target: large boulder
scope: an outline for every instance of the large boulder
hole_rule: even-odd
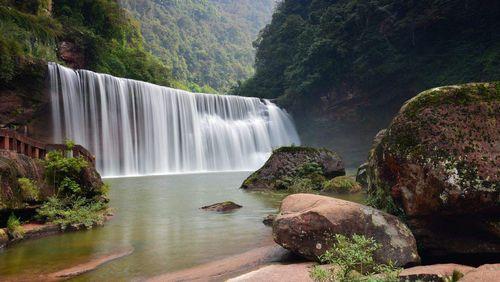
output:
[[[51,181],[47,178],[44,161],[40,159],[32,158],[16,152],[2,149],[0,152],[0,227],[5,226],[9,216],[13,213],[24,221],[31,220],[36,215],[36,211],[48,198],[56,195],[56,189]],[[91,162],[89,165],[82,169],[74,180],[81,186],[81,196],[97,201],[107,202],[108,200],[105,194],[105,186],[99,174]],[[33,184],[33,187],[28,189],[21,184],[21,177]]]
[[[252,190],[265,190],[284,189],[295,179],[310,179],[312,184],[321,184],[322,181],[333,178],[337,176],[345,175],[345,170],[343,161],[338,154],[330,150],[322,148],[299,147],[294,146],[290,147],[282,147],[273,151],[272,155],[262,167],[247,178],[240,188]]]
[[[373,238],[383,246],[375,252],[375,260],[380,263],[394,262],[399,266],[415,265],[421,261],[417,252],[416,241],[407,226],[394,216],[360,204],[329,197],[311,194],[294,194],[285,198],[282,203],[280,213],[273,224],[273,236],[276,243],[308,259],[315,260],[331,247],[333,234],[341,234],[349,237],[355,234],[363,235]]]
[[[41,195],[49,196],[54,193],[44,183],[44,168],[41,161],[37,159],[33,159],[27,156],[10,151],[4,150],[0,150],[0,218],[2,218],[2,211],[5,209],[12,209],[23,208],[30,203],[31,199],[27,199],[19,188],[18,178],[28,178],[35,181],[39,185]]]
[[[421,248],[421,254],[424,258],[439,259],[444,257],[465,258],[477,260],[498,256],[500,249],[500,83],[473,83],[464,85],[440,87],[423,92],[405,103],[386,131],[379,134],[370,153],[368,166],[369,202],[376,207],[405,217]]]

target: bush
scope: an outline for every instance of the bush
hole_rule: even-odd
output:
[[[14,239],[22,239],[24,236],[25,232],[22,226],[21,225],[19,218],[18,218],[13,214],[11,214],[8,219],[7,223],[7,227],[8,231],[10,237]]]
[[[89,165],[83,157],[65,157],[61,151],[52,151],[47,154],[44,163],[47,181],[53,185],[56,189],[56,195],[67,195],[82,194],[83,192],[79,184],[78,185],[81,171]]]
[[[106,204],[102,202],[93,202],[83,198],[69,198],[59,199],[55,197],[51,197],[41,208],[37,210],[38,218],[42,220],[60,225],[63,230],[69,227],[76,229],[86,228],[89,229],[96,225],[102,224],[104,220],[104,216],[106,209]]]
[[[315,162],[308,162],[310,163],[305,163],[300,166],[297,170],[296,175],[300,177],[308,176],[313,174],[317,174],[322,175],[323,173],[323,167],[319,164]]]
[[[38,201],[39,199],[39,191],[36,185],[35,181],[32,180],[28,178],[19,178],[18,181],[19,186],[23,199],[34,201]]]
[[[295,178],[288,187],[288,192],[291,193],[312,193],[314,190],[314,185],[312,180],[308,178]]]
[[[374,239],[366,237],[362,235],[353,235],[351,239],[341,234],[335,234],[334,239],[335,243],[332,248],[324,253],[320,258],[321,263],[334,264],[333,267],[321,270],[316,267],[310,272],[311,277],[316,281],[338,281],[342,282],[346,281],[385,281],[387,282],[398,281],[399,269],[390,264],[388,265],[376,263],[373,257],[374,252],[382,247]]]
[[[323,191],[327,192],[346,193],[355,193],[361,191],[362,188],[360,184],[351,176],[340,176],[332,179],[323,183]]]

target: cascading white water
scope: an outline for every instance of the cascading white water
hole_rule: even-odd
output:
[[[133,80],[115,77],[84,70],[75,71],[54,63],[49,63],[54,135],[54,141],[61,142],[67,138],[83,145],[96,155],[97,168],[105,176],[135,175],[189,172],[240,170],[254,170],[263,164],[273,149],[280,146],[300,143],[298,135],[288,114],[269,101],[246,97],[193,93]]]

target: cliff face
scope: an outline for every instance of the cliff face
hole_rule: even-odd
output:
[[[272,21],[261,33],[255,43],[257,47],[255,75],[235,90],[235,94],[276,99],[293,114],[303,141],[307,145],[318,145],[333,148],[345,157],[348,166],[361,163],[366,157],[372,138],[379,129],[386,127],[392,117],[404,102],[421,91],[438,86],[479,81],[492,81],[500,79],[500,36],[497,31],[500,27],[500,3],[496,1],[441,1],[437,0],[421,1],[356,1],[352,0],[330,1],[301,1],[285,0],[279,4]]]
[[[30,133],[33,137],[40,138],[45,141],[51,141],[50,128],[47,127],[50,125],[50,95],[48,87],[48,70],[46,62],[42,60],[28,60],[20,59],[18,74],[14,76],[9,83],[0,84],[0,127],[16,129],[24,133]]]

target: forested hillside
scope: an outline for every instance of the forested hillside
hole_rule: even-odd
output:
[[[179,80],[188,82],[190,88],[195,91],[208,92],[225,92],[239,80],[247,79],[253,72],[254,50],[251,42],[256,38],[259,31],[270,20],[275,0],[242,0],[238,1],[222,0],[186,0],[182,1],[172,0],[119,0],[121,5],[132,12],[134,16],[140,20],[147,48],[160,58],[167,66],[171,67],[175,78]]]
[[[23,1],[11,0],[0,0],[0,127],[17,128],[34,120],[43,124],[43,121],[35,117],[48,110],[47,79],[47,62],[52,61],[75,68],[83,68],[119,76],[180,88],[188,87],[173,79],[172,70],[143,47],[143,40],[138,22],[131,17],[128,12],[119,6],[116,0],[27,0]]]
[[[0,77],[3,87],[12,81],[18,75],[27,73],[22,69],[32,60],[57,61],[76,68],[85,68],[114,75],[147,81],[164,85],[171,85],[173,81],[170,69],[143,48],[143,39],[137,22],[113,0],[83,1],[55,0],[30,0],[26,1],[4,0],[0,2],[0,31],[2,35],[0,39],[0,54],[1,58]]]
[[[500,79],[500,3],[494,0],[480,1],[437,0],[411,1],[376,0],[372,1],[342,0],[338,1],[312,0],[297,1],[285,0],[279,4],[270,24],[263,31],[255,43],[257,50],[255,65],[256,74],[232,92],[236,94],[277,99],[279,103],[292,111],[303,139],[308,144],[334,147],[346,155],[355,155],[355,159],[362,161],[376,131],[385,126],[403,101],[425,89],[441,85]]]

